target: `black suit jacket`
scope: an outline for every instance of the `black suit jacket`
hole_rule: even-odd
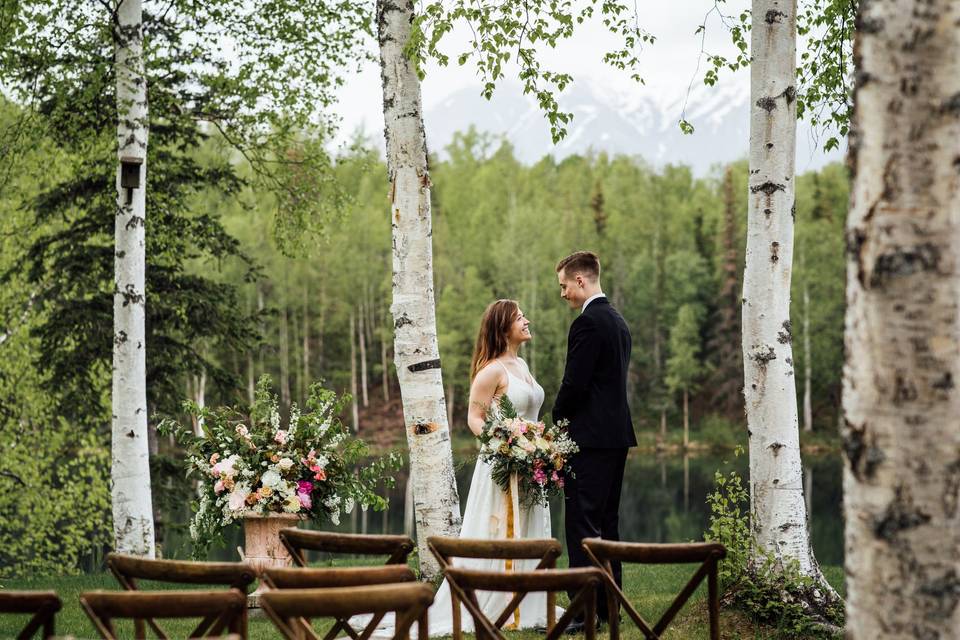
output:
[[[637,445],[628,404],[626,386],[632,343],[630,332],[623,318],[604,297],[593,300],[570,327],[564,376],[551,414],[555,421],[563,419],[570,420],[569,430],[572,438],[582,448],[625,448]]]

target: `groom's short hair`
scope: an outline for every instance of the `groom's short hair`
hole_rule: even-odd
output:
[[[559,261],[556,267],[556,273],[564,272],[567,276],[579,274],[594,280],[599,278],[601,269],[599,259],[597,255],[588,251],[579,251],[568,256]]]

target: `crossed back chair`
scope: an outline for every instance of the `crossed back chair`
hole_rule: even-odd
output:
[[[295,528],[286,528],[279,532],[280,540],[289,552],[295,564],[301,567],[307,567],[306,551],[315,551],[336,554],[388,556],[385,564],[405,564],[409,555],[414,548],[414,541],[407,536],[395,535],[348,534],[307,530]]]
[[[553,569],[519,572],[500,572],[478,571],[451,567],[445,571],[452,592],[456,591],[473,617],[478,640],[506,640],[500,629],[507,616],[501,614],[495,621],[488,618],[481,609],[475,591],[514,592],[516,602],[529,592],[548,592],[548,601],[553,602],[556,592],[563,591],[574,594],[567,609],[555,625],[548,616],[546,640],[558,640],[576,616],[581,613],[585,621],[584,629],[586,640],[596,640],[596,591],[603,583],[603,572],[596,568]],[[454,638],[461,637],[455,631]]]
[[[17,636],[17,640],[26,640],[34,636],[37,632],[41,632],[41,637],[45,639],[55,635],[55,616],[62,606],[61,601],[55,592],[49,591],[0,591],[0,613],[7,614],[33,614],[21,631]]]
[[[618,604],[622,604],[627,613],[648,640],[658,640],[679,611],[693,594],[704,579],[708,581],[708,599],[710,634],[711,640],[720,640],[719,615],[719,600],[717,576],[717,563],[727,555],[724,545],[717,543],[665,544],[618,542],[590,538],[583,541],[583,547],[593,563],[602,570],[607,593],[607,602],[610,624],[610,640],[619,640],[619,625]],[[647,564],[686,564],[701,563],[695,573],[675,598],[667,610],[652,627],[632,605],[614,580],[612,566],[613,561]]]
[[[429,585],[417,582],[406,583],[319,589],[268,590],[261,595],[260,604],[283,637],[289,640],[320,640],[311,627],[302,625],[304,620],[321,617],[333,617],[339,620],[345,620],[354,615],[371,614],[382,616],[389,612],[395,612],[395,626],[394,639],[401,640],[408,638],[410,629],[414,622],[418,622],[418,640],[428,640],[427,610],[433,601],[433,590]],[[367,626],[359,640],[368,640],[376,627]]]
[[[114,624],[116,619],[151,620],[157,618],[170,619],[201,618],[200,622],[186,638],[222,637],[226,634],[241,640],[246,640],[246,595],[235,589],[207,591],[190,590],[184,591],[140,592],[135,591],[117,592],[98,591],[85,593],[80,596],[80,604],[104,640],[117,640],[128,636],[118,633]],[[142,640],[146,638],[144,627],[135,625],[135,639]]]
[[[270,589],[324,589],[416,582],[416,576],[406,565],[387,565],[380,567],[317,568],[271,568],[264,571],[263,580]],[[342,629],[352,640],[359,640],[372,634],[386,612],[374,612],[371,620],[359,635],[351,626],[347,617],[334,616],[334,624],[324,637],[324,640],[334,640]],[[297,625],[308,633],[313,633],[310,622],[305,617],[283,623],[292,629]]]
[[[124,590],[131,591],[138,591],[138,580],[148,580],[178,584],[219,585],[245,593],[257,576],[256,570],[250,565],[245,563],[211,562],[198,562],[146,559],[141,557],[116,553],[109,553],[106,559],[106,564]],[[167,637],[164,632],[151,617],[135,619],[137,638],[145,637],[144,623],[150,626],[158,637],[162,639]],[[247,612],[245,607],[242,612],[242,628],[240,632],[245,638],[247,631]]]
[[[486,559],[503,559],[505,571],[512,571],[514,560],[540,560],[534,571],[553,569],[562,552],[561,544],[555,539],[482,539],[456,538],[434,536],[427,539],[428,547],[446,573],[451,589],[453,632],[454,640],[460,640],[462,632],[460,601],[465,598],[465,592],[450,576],[449,570],[453,568],[453,558]],[[539,591],[544,589],[517,589],[509,603],[493,623],[499,629],[513,616],[521,601],[530,590]],[[547,627],[552,628],[555,622],[555,593],[547,591]],[[470,610],[470,605],[464,602],[464,606]],[[497,591],[512,591],[500,589],[490,589]],[[471,613],[476,620],[476,615],[471,609]]]

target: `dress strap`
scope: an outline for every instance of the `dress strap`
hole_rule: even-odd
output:
[[[510,372],[506,367],[504,363],[498,359],[493,360],[498,363],[504,371],[509,376],[511,375]]]

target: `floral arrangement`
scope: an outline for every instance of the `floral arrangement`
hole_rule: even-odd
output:
[[[561,494],[566,476],[573,476],[568,460],[580,449],[567,433],[567,420],[548,425],[543,422],[533,422],[519,418],[510,400],[504,395],[497,404],[492,405],[478,439],[480,443],[480,459],[492,465],[492,477],[502,489],[507,490],[512,474],[516,473],[521,502],[527,505],[541,504],[546,505],[550,496]]]
[[[338,417],[348,397],[339,397],[318,383],[311,386],[306,412],[293,405],[286,425],[282,425],[276,396],[270,394],[270,376],[262,376],[258,383],[254,402],[247,415],[228,407],[209,409],[187,401],[183,407],[203,426],[199,435],[168,418],[157,427],[160,434],[172,434],[187,453],[187,475],[199,480],[199,499],[195,504],[190,534],[195,543],[195,555],[205,552],[210,543],[220,538],[225,525],[249,515],[267,515],[271,513],[297,514],[308,520],[339,524],[340,513],[350,513],[355,505],[382,511],[387,501],[373,491],[378,485],[393,486],[393,479],[388,472],[399,467],[402,459],[396,454],[370,461],[365,443],[351,434]]]

